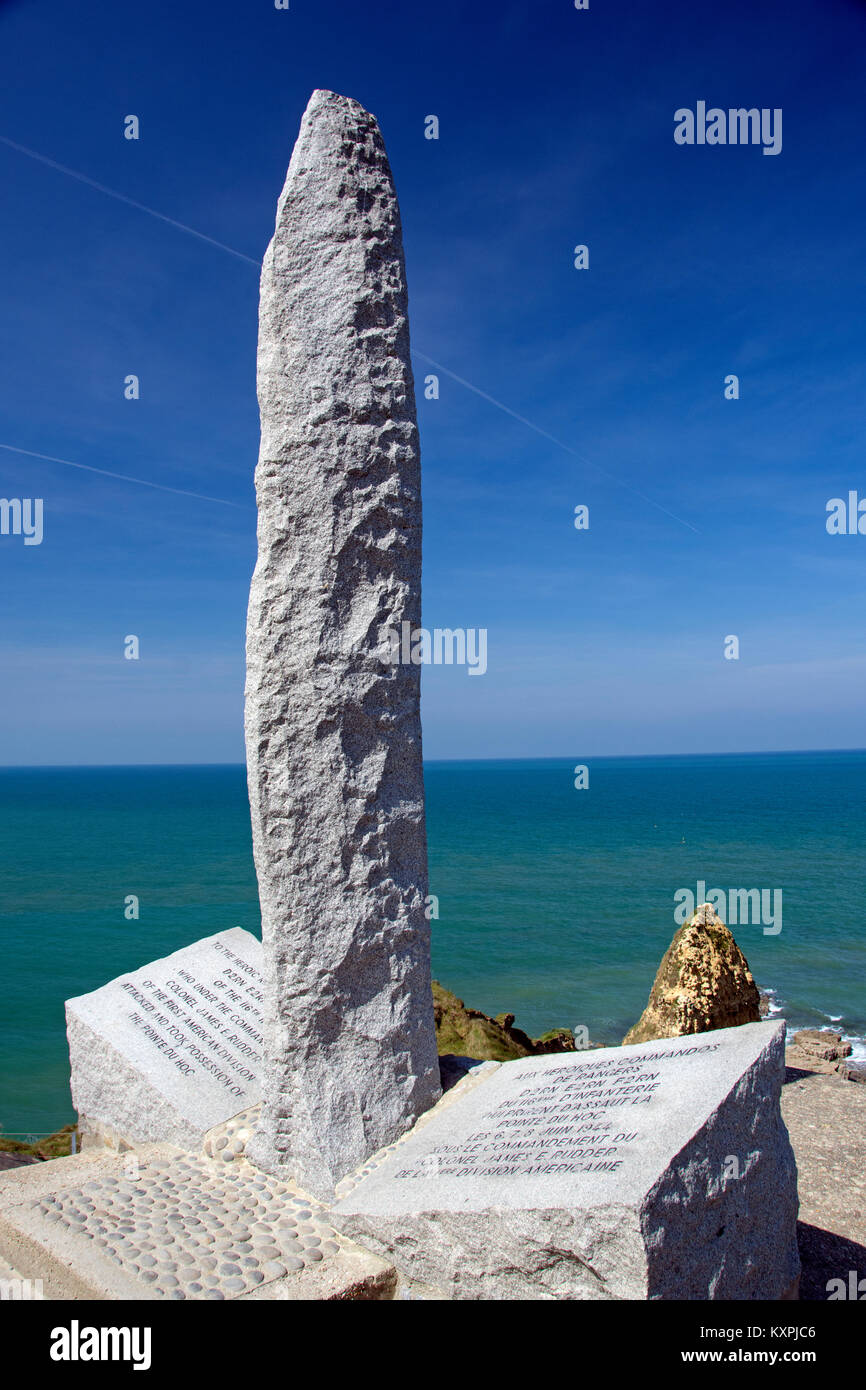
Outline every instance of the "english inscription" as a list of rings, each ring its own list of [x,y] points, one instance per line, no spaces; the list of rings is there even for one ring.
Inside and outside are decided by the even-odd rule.
[[[242,1102],[250,1084],[257,1083],[257,1068],[261,1061],[262,1033],[262,985],[260,973],[221,941],[215,941],[212,949],[224,963],[218,973],[199,979],[189,969],[178,967],[161,983],[147,977],[135,984],[130,978],[119,983],[132,1005],[126,1017],[153,1047],[185,1077],[192,1079],[204,1073],[220,1083],[227,1092]]]

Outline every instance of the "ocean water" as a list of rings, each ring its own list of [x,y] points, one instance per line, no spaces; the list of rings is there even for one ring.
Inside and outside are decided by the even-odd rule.
[[[434,975],[471,1005],[492,1014],[508,1010],[532,1034],[555,1026],[586,1027],[593,1042],[616,1043],[642,1012],[660,957],[675,931],[675,893],[695,887],[782,890],[781,933],[767,935],[759,922],[733,927],[757,980],[792,1026],[836,1026],[866,1054],[866,935],[863,906],[866,823],[866,751],[590,760],[590,788],[575,790],[572,760],[429,763],[425,770],[431,886],[440,914],[432,921]],[[72,1120],[62,1001],[213,932],[235,925],[260,933],[244,769],[238,766],[0,770],[0,1121],[6,1134],[45,1134]],[[140,918],[126,921],[123,902],[132,893],[140,899]]]

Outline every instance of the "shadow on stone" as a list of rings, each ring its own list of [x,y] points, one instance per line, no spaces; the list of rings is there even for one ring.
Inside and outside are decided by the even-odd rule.
[[[20,1167],[35,1164],[41,1161],[37,1156],[28,1154],[8,1152],[0,1152],[0,1171],[9,1170]]]
[[[804,1222],[798,1222],[797,1229],[798,1243],[802,1265],[799,1296],[801,1301],[827,1301],[829,1280],[842,1280],[847,1290],[851,1271],[855,1271],[857,1280],[866,1278],[866,1246],[831,1232]]]
[[[816,1074],[811,1070],[793,1066],[787,1065],[785,1069],[785,1074],[783,1084],[790,1084],[807,1078]]]

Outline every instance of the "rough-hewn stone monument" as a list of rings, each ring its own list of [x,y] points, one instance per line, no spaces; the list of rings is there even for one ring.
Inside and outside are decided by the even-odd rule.
[[[285,1170],[311,1192],[326,1197],[343,1174],[404,1131],[440,1094],[431,993],[419,666],[387,663],[387,632],[420,624],[421,548],[420,468],[399,210],[384,146],[375,118],[351,99],[317,90],[305,112],[262,269],[258,379],[263,438],[256,474],[259,552],[250,594],[247,649],[246,738],[254,849],[262,913],[266,1007],[262,1121],[249,1155],[267,1171]]]
[[[785,1024],[749,1022],[758,992],[732,937],[707,907],[675,939],[641,1027],[698,1034],[584,1052],[546,1053],[565,1036],[535,1041],[437,991],[460,1049],[482,1043],[530,1055],[502,1063],[452,1056],[441,1101],[431,985],[418,665],[399,665],[389,635],[420,624],[420,475],[399,212],[376,120],[350,99],[316,91],[305,114],[262,272],[259,366],[262,442],[257,474],[259,553],[250,596],[246,729],[254,846],[265,942],[238,928],[216,934],[67,1003],[73,1091],[90,1151],[0,1176],[0,1259],[58,1299],[774,1299],[794,1296],[798,1279],[796,1165],[780,1111]]]

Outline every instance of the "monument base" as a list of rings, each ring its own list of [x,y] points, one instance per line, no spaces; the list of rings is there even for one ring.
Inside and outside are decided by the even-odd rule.
[[[576,1062],[597,1076],[601,1051],[588,1056],[554,1056],[522,1062],[476,1064],[406,1135],[340,1184],[334,1209],[250,1164],[245,1149],[257,1126],[255,1107],[209,1130],[200,1154],[165,1144],[139,1146],[121,1154],[103,1149],[11,1171],[0,1177],[0,1269],[50,1299],[444,1300],[501,1297],[502,1273],[492,1278],[489,1265],[506,1238],[520,1247],[507,1277],[510,1298],[651,1298],[645,1249],[629,1217],[627,1185],[601,1210],[575,1208],[588,1195],[581,1175],[567,1175],[571,1200],[552,1210],[550,1188],[562,1175],[542,1174],[529,1217],[502,1185],[482,1220],[484,1240],[474,1254],[469,1248],[480,1215],[446,1197],[441,1213],[434,1207],[468,1114],[511,1116],[511,1132],[536,1124],[538,1101],[563,1083],[554,1074]],[[705,1123],[665,1169],[666,1182],[650,1189],[667,1195],[663,1224],[652,1235],[662,1252],[671,1236],[679,1267],[668,1257],[665,1297],[797,1299],[799,1282],[793,1228],[796,1199],[774,1092],[777,1024],[760,1024],[709,1035],[609,1051],[621,1075],[606,1077],[609,1107],[600,1096],[577,1098],[579,1110],[590,1097],[596,1110],[621,1111],[646,1092],[622,1089],[655,1084],[625,1079],[648,1051],[684,1052],[666,1065],[716,1057],[716,1091],[724,1091],[731,1071],[716,1055],[732,1047],[740,1079],[726,1093],[752,1140],[764,1145],[745,1154],[737,1200],[720,1185],[693,1201],[703,1158],[739,1143],[737,1123],[703,1086],[701,1104],[711,1107],[721,1145],[709,1141]],[[423,1222],[411,1208],[398,1217],[364,1215],[378,1192],[389,1197],[408,1181],[391,1177],[425,1167],[429,1196]],[[648,1117],[626,1129],[617,1116],[617,1135],[630,1134],[626,1148],[653,1127],[675,1149],[680,1136],[662,1095],[633,1107]],[[734,1251],[723,1251],[721,1228],[751,1206],[764,1211],[758,1180],[771,1191],[774,1226],[740,1232]],[[556,1164],[536,1148],[533,1169],[563,1166],[563,1144],[574,1141],[574,1123],[550,1124],[560,1154]],[[709,1275],[701,1232],[708,1213],[716,1241]],[[685,1168],[685,1188],[671,1200],[670,1171]],[[516,1090],[522,1104],[503,1111],[500,1093]],[[726,1254],[741,1285],[723,1280]],[[596,1183],[620,1170],[596,1167]],[[519,1174],[497,1174],[512,1184]],[[612,1135],[599,1147],[616,1148]],[[617,1163],[615,1156],[587,1163]]]
[[[20,1168],[0,1176],[0,1264],[11,1267],[13,1277],[37,1287],[44,1298],[86,1300],[262,1300],[379,1300],[393,1297],[398,1278],[393,1267],[334,1232],[324,1208],[289,1186],[266,1177],[236,1155],[229,1166],[223,1159],[192,1154],[169,1145],[147,1145],[123,1156],[102,1151]]]

